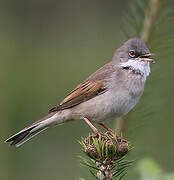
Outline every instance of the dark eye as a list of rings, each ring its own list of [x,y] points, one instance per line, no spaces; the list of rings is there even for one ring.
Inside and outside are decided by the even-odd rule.
[[[131,57],[135,57],[135,51],[134,50],[130,50],[129,53],[130,58]]]

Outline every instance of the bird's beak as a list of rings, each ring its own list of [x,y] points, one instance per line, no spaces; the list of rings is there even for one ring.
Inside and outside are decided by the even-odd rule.
[[[149,53],[144,55],[143,55],[139,57],[140,62],[141,61],[148,62],[156,63],[155,62],[152,57],[153,56],[155,55],[151,53]]]

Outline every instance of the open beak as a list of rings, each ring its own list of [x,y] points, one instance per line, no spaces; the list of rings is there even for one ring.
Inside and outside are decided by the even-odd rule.
[[[150,53],[143,55],[139,57],[140,60],[146,62],[150,62],[155,63],[155,62],[152,58],[153,55],[154,57],[154,54]]]

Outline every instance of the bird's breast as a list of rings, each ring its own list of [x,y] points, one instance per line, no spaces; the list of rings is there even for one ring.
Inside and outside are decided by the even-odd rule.
[[[137,81],[131,80],[133,81],[128,80],[130,81],[124,82],[122,81],[115,86],[112,85],[112,87],[108,87],[108,90],[104,93],[95,97],[76,106],[71,109],[72,115],[72,119],[81,119],[84,117],[90,118],[88,119],[95,122],[103,122],[101,121],[107,120],[113,117],[119,117],[124,115],[130,111],[137,103],[139,99],[142,94],[144,87],[143,83]]]

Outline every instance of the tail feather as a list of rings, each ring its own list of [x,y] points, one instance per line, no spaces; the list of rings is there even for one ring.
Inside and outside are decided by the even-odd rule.
[[[18,147],[33,137],[46,129],[52,124],[53,124],[53,123],[55,119],[54,115],[56,114],[54,113],[53,112],[50,116],[50,114],[42,119],[36,122],[30,126],[26,128],[25,128],[16,134],[7,139],[5,142],[12,146],[14,145],[14,146]]]
[[[37,134],[42,131],[42,129],[38,130],[35,130],[36,127],[40,125],[36,125],[25,129],[14,135],[5,141],[5,142],[10,144],[11,145],[15,145],[17,147],[21,145],[25,142],[29,140],[31,138]]]

